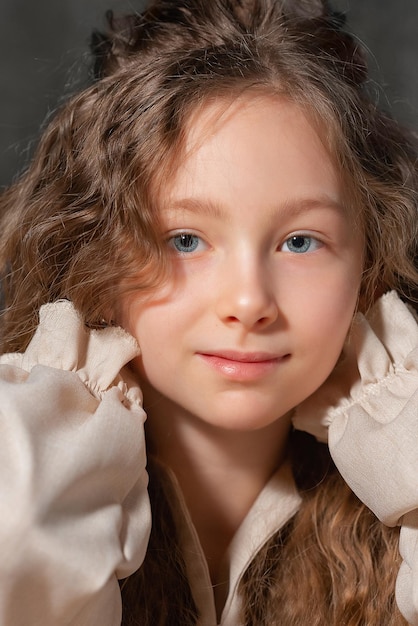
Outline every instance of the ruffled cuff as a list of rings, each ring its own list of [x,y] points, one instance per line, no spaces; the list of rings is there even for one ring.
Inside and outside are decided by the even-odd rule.
[[[33,367],[40,364],[48,367],[75,372],[93,395],[100,400],[104,392],[111,386],[119,386],[128,400],[142,405],[142,394],[137,384],[128,384],[133,379],[125,369],[123,377],[120,372],[125,365],[141,352],[136,340],[120,327],[107,327],[99,330],[89,329],[85,326],[81,317],[70,301],[63,300],[41,306],[39,314],[39,324],[25,353],[13,353],[0,356],[0,363],[13,364],[27,372],[31,371]]]
[[[39,326],[25,354],[3,355],[0,360],[0,489],[3,513],[0,517],[0,623],[21,626],[38,623],[47,626],[70,623],[76,626],[117,626],[121,619],[121,601],[117,577],[126,577],[141,565],[146,552],[151,523],[147,484],[145,441],[143,429],[145,414],[141,405],[141,392],[134,383],[128,383],[118,370],[140,352],[135,340],[120,329],[112,328],[96,331],[86,329],[80,317],[68,301],[42,307]]]
[[[356,495],[386,524],[395,525],[404,514],[418,506],[417,474],[418,467],[418,327],[414,314],[399,298],[395,292],[389,292],[378,301],[366,318],[360,313],[355,318],[350,338],[340,362],[328,380],[320,389],[297,408],[294,418],[294,427],[314,434],[319,440],[328,441],[331,454],[339,470]]]
[[[418,466],[418,327],[414,313],[399,299],[395,292],[390,292],[381,298],[367,317],[357,315],[346,347],[339,363],[332,374],[320,389],[297,408],[294,419],[295,427],[309,432],[322,441],[328,440],[331,455],[342,476],[353,491],[375,514],[381,521],[391,526],[400,524],[400,551],[403,561],[396,582],[396,597],[399,608],[410,625],[418,625],[418,490],[417,486]]]

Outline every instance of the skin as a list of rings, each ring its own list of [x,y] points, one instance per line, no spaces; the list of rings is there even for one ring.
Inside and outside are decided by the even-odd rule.
[[[167,188],[161,215],[164,232],[172,257],[172,275],[166,286],[145,301],[139,298],[125,302],[121,323],[138,339],[143,354],[132,364],[141,381],[148,418],[147,442],[176,473],[205,551],[214,582],[218,582],[222,553],[258,494],[285,454],[290,411],[323,383],[338,360],[355,311],[362,270],[363,239],[344,206],[342,185],[334,164],[312,123],[296,105],[282,98],[247,94],[229,104],[221,101],[209,104],[193,116],[187,135],[186,156]]]

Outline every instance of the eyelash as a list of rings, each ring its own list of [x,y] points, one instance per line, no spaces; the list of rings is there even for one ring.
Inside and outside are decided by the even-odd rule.
[[[323,245],[321,241],[309,234],[301,233],[295,233],[286,239],[279,248],[280,251],[288,252],[294,254],[304,254],[315,251]],[[199,248],[199,244],[204,244],[203,238],[190,232],[184,231],[171,236],[168,240],[170,247],[180,254],[185,255],[191,254]]]

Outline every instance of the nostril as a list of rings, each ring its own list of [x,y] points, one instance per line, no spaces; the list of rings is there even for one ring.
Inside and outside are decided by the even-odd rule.
[[[216,313],[223,322],[230,325],[235,325],[240,324],[248,328],[264,328],[275,321],[279,314],[277,301],[274,293],[268,288],[262,285],[261,280],[254,279],[250,281],[239,281],[236,275],[236,279],[234,283],[225,285],[217,300],[216,307]]]

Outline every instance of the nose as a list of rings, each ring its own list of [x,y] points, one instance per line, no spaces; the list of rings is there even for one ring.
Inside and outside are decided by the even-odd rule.
[[[279,310],[275,288],[269,268],[258,259],[238,257],[234,259],[228,259],[227,266],[223,268],[222,276],[218,284],[219,288],[217,304],[217,315],[222,322],[229,325],[240,325],[248,330],[265,328],[276,321],[279,315]]]

